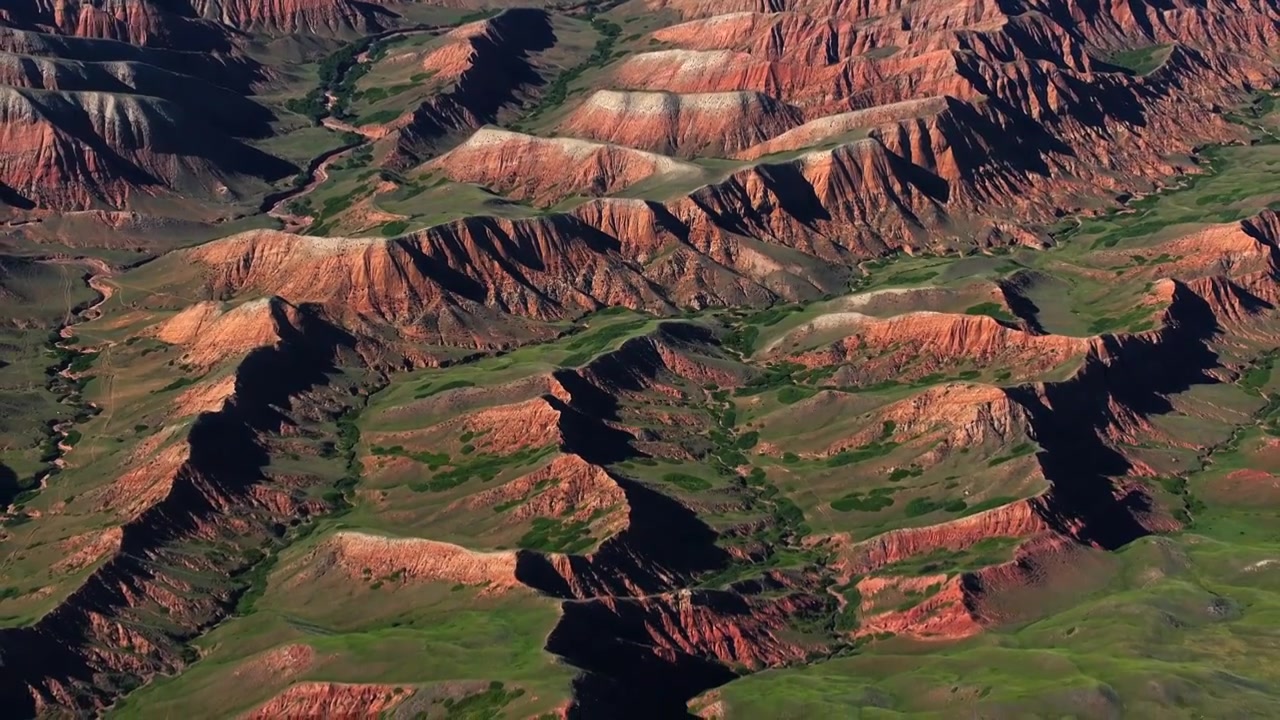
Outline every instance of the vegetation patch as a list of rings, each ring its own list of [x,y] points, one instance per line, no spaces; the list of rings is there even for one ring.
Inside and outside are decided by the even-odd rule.
[[[1110,64],[1124,69],[1135,75],[1145,75],[1157,69],[1164,61],[1167,55],[1168,45],[1154,45],[1120,51],[1110,55],[1107,60]]]
[[[984,315],[1006,323],[1012,323],[1016,322],[1016,318],[1009,313],[1003,306],[995,302],[985,302],[971,306],[965,310],[965,314],[972,315]]]
[[[551,553],[577,554],[591,547],[596,542],[589,534],[589,523],[585,521],[564,522],[557,519],[540,517],[533,520],[531,529],[522,536],[518,543],[521,548]]]
[[[687,492],[698,492],[707,490],[711,488],[712,484],[708,481],[700,477],[683,473],[674,472],[664,474],[662,477],[663,482],[673,485]]]
[[[556,452],[556,446],[547,446],[541,448],[527,447],[508,455],[476,454],[461,462],[452,462],[444,455],[444,461],[428,467],[432,469],[447,465],[452,465],[447,469],[437,473],[427,482],[411,483],[409,488],[417,492],[440,492],[454,488],[473,479],[478,479],[482,482],[491,482],[503,469],[535,462]]]
[[[830,504],[833,509],[842,512],[877,512],[893,505],[894,501],[891,496],[893,489],[877,488],[868,494],[857,492],[850,493],[834,501]]]
[[[415,400],[423,399],[451,390],[470,387],[474,387],[475,383],[468,380],[457,379],[439,383],[432,381],[419,386],[413,396]]]
[[[1035,452],[1035,446],[1028,442],[1023,442],[1015,446],[1006,454],[993,458],[988,461],[988,467],[995,467],[1018,458],[1026,456]]]
[[[485,691],[467,696],[460,699],[447,698],[439,702],[445,710],[445,720],[496,720],[504,716],[504,708],[524,695],[525,691],[521,688],[507,689],[503,682],[493,681]]]

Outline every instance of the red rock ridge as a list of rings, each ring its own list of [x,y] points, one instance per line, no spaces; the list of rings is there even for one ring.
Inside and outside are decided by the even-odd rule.
[[[927,467],[945,458],[958,449],[979,446],[989,443],[1005,445],[1027,437],[1030,430],[1030,419],[1026,410],[1015,402],[1000,387],[950,383],[933,386],[917,394],[875,411],[875,420],[863,431],[834,443],[824,451],[823,455],[832,455],[846,449],[860,447],[881,437],[883,423],[892,423],[891,439],[923,449],[923,453],[917,456],[916,463]]]
[[[870,383],[888,379],[921,377],[963,361],[979,368],[996,367],[1014,368],[1018,377],[1031,378],[1063,366],[1071,360],[1083,361],[1087,354],[1098,352],[1100,346],[1097,340],[1053,335],[1042,336],[1007,327],[989,316],[925,312],[915,312],[884,319],[863,317],[853,322],[854,333],[828,347],[794,356],[794,361],[809,367],[836,365],[859,359],[857,366],[849,371]]]
[[[517,104],[522,93],[540,83],[540,75],[529,54],[554,44],[554,35],[548,14],[542,9],[512,8],[486,19],[454,30],[445,46],[424,60],[428,70],[443,71],[446,85],[425,102],[389,125],[388,132],[378,144],[388,152],[386,163],[399,168],[414,166],[430,155],[440,137],[462,130],[473,129],[497,121],[500,112]]]
[[[1025,538],[1052,530],[1034,501],[1022,500],[971,516],[926,527],[894,530],[861,542],[851,543],[847,536],[837,535],[832,538],[838,554],[836,569],[850,576],[866,574],[900,561],[940,550],[960,551],[984,539],[1000,537],[1011,538]]]
[[[657,181],[699,177],[699,168],[663,156],[610,144],[601,144],[569,138],[543,138],[491,128],[482,128],[459,146],[421,167],[428,172],[438,172],[455,181],[479,184],[518,200],[528,200],[542,206],[549,206],[571,197],[609,195],[651,178]],[[546,168],[558,168],[558,172],[546,173]]]
[[[350,684],[327,682],[304,682],[294,684],[278,695],[244,716],[243,720],[275,720],[281,718],[300,720],[304,718],[375,718],[398,705],[411,694],[407,689],[392,685]]]
[[[297,582],[323,574],[332,568],[352,579],[397,577],[396,582],[442,582],[484,587],[487,593],[502,593],[518,586],[516,578],[516,554],[512,552],[477,552],[449,543],[417,538],[393,538],[352,531],[340,531],[327,538],[314,550],[298,562],[304,569],[292,579]]]
[[[285,174],[292,166],[255,150],[190,116],[183,108],[159,98],[97,92],[43,92],[0,86],[0,183],[39,206],[57,209],[83,209],[102,203],[123,208],[134,193],[159,194],[178,191],[222,202],[236,197],[232,185],[241,185],[252,176],[272,178]]]
[[[786,131],[800,123],[799,115],[791,108],[761,93],[745,92],[695,94],[601,91],[594,93],[560,124],[559,129],[568,135],[685,157],[729,155]]]
[[[329,34],[378,29],[378,18],[390,14],[378,7],[383,2],[357,2],[353,0],[194,0],[184,6],[160,0],[15,0],[11,6],[0,10],[0,20],[78,37],[116,40],[138,45],[177,48],[212,39],[224,47],[230,43],[230,33],[226,28],[275,34],[298,32]]]
[[[603,468],[588,463],[577,455],[560,455],[545,467],[504,484],[466,497],[452,504],[448,510],[487,509],[499,504],[525,499],[519,505],[508,511],[507,516],[511,521],[523,521],[538,517],[565,518],[575,521],[595,520],[598,513],[604,514],[603,522],[613,525],[603,534],[612,534],[624,526],[627,511],[625,494],[615,480]]]

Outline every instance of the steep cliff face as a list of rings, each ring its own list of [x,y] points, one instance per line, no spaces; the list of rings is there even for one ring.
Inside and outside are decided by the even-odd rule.
[[[1030,429],[1029,418],[1025,410],[1014,402],[999,387],[956,383],[949,383],[934,386],[909,398],[877,409],[864,429],[831,444],[821,452],[823,456],[831,456],[847,449],[855,449],[884,438],[885,426],[894,428],[889,436],[893,441],[916,449],[919,454],[912,463],[918,467],[929,467],[959,452],[988,447],[1012,446],[1028,438]]]
[[[301,33],[329,35],[377,31],[397,16],[389,7],[395,4],[394,0],[375,0],[371,2],[356,0],[286,0],[275,2],[260,0],[195,0],[191,4],[196,16],[244,31],[274,34]]]
[[[19,63],[10,58],[4,61],[7,68],[27,66],[41,67],[41,77],[47,77],[51,74],[42,69],[50,63],[57,65],[80,63],[69,70],[60,68],[54,72],[64,76],[92,79],[109,76],[121,81],[132,88],[135,82],[147,82],[156,74],[140,68],[124,72],[116,63],[132,63],[199,79],[209,85],[226,88],[239,95],[250,94],[253,83],[266,79],[268,72],[260,63],[240,54],[219,52],[194,52],[165,48],[147,47],[120,42],[104,42],[73,36],[64,36],[18,29],[0,23],[0,51],[20,56]],[[163,96],[177,91],[189,96],[186,88],[172,87],[162,75],[157,82],[149,82],[144,92]],[[125,72],[133,74],[136,79],[121,80]],[[99,68],[96,63],[111,64]]]
[[[211,268],[210,288],[216,293],[269,289],[293,303],[319,303],[336,316],[392,324],[434,337],[437,333],[422,324],[444,307],[471,313],[485,308],[518,316],[550,319],[610,305],[664,307],[660,292],[621,259],[607,241],[578,230],[565,217],[553,219],[514,220],[474,218],[392,240],[305,237],[268,231],[254,231],[209,244],[191,252],[189,257]],[[446,331],[447,316],[435,316],[440,336],[456,338]]]
[[[247,302],[226,310],[217,303],[207,301],[194,304],[151,329],[148,333],[166,343],[183,346],[182,362],[201,368],[208,368],[259,347],[275,345],[289,335],[297,332],[303,321],[299,309],[275,298],[267,298]]]
[[[480,587],[487,593],[502,593],[518,586],[515,576],[516,556],[514,552],[475,552],[453,544],[416,538],[390,538],[359,532],[338,532],[328,538],[312,552],[298,560],[302,569],[292,577],[294,582],[304,582],[310,577],[336,571],[355,581],[368,576],[380,577],[397,576],[399,582],[410,583],[444,582]]]
[[[583,714],[608,713],[613,717],[677,716],[691,697],[706,688],[720,685],[736,676],[729,666],[760,670],[807,658],[808,649],[784,639],[783,634],[787,619],[819,607],[823,602],[814,596],[794,595],[773,600],[745,599],[732,593],[703,591],[683,592],[630,599],[604,599],[566,605],[564,618],[548,639],[547,648],[581,667],[591,669],[575,683],[576,711]],[[643,678],[643,684],[628,682],[627,678]]]
[[[229,49],[230,41],[225,30],[197,15],[189,6],[164,0],[107,0],[103,2],[83,2],[79,0],[19,0],[0,12],[0,20],[18,27],[94,39],[116,40],[132,44],[157,47],[179,48],[185,43],[222,50]]]
[[[838,537],[832,539],[839,555],[837,567],[851,575],[863,575],[908,558],[927,555],[938,550],[963,550],[983,540],[991,538],[1026,538],[1048,531],[1050,526],[1043,518],[1033,501],[1019,501],[965,518],[922,528],[894,530],[859,543],[849,543],[848,538]]]
[[[269,462],[262,438],[293,422],[272,408],[324,382],[323,374],[336,351],[332,336],[309,319],[305,330],[274,346],[257,349],[238,362],[234,370],[236,392],[216,409],[199,414],[170,448],[155,457],[143,457],[112,486],[95,493],[108,511],[120,516],[120,540],[107,548],[110,553],[69,595],[31,626],[0,630],[0,645],[6,657],[23,659],[18,670],[0,677],[0,697],[19,714],[55,713],[65,709],[92,713],[144,679],[178,670],[190,660],[181,645],[227,615],[246,585],[226,580],[240,575],[252,565],[247,550],[261,546],[277,525],[326,510],[325,504],[298,492],[297,479],[268,482],[262,468]],[[187,549],[192,541],[205,544],[211,552],[191,554]],[[161,625],[151,621],[156,615],[167,618]],[[96,502],[87,495],[81,503]]]
[[[0,128],[4,146],[0,153],[0,181],[23,197],[47,208],[70,209],[89,207],[96,203],[124,206],[133,193],[154,194],[177,192],[219,201],[235,197],[235,187],[251,177],[280,178],[292,169],[290,165],[248,146],[211,126],[179,105],[156,98],[100,92],[69,92],[45,93],[0,86]]]
[[[138,45],[179,49],[193,42],[214,43],[221,49],[227,49],[232,41],[230,30],[243,32],[336,34],[379,29],[378,21],[392,16],[379,2],[369,3],[350,0],[196,0],[192,2],[176,2],[172,0],[106,0],[100,3],[81,0],[19,0],[0,12],[0,19],[18,26],[87,38],[117,40]]]
[[[135,60],[107,60],[100,62],[84,62],[56,57],[45,57],[16,52],[0,52],[0,85],[33,90],[77,92],[92,92],[160,98],[200,117],[224,133],[240,137],[262,138],[269,134],[272,115],[266,108],[227,87],[147,62]]]
[[[980,368],[1017,368],[1015,377],[1033,378],[1072,361],[1080,362],[1100,344],[1096,341],[1062,336],[1040,336],[1007,327],[990,317],[921,312],[881,320],[869,318],[857,322],[857,332],[828,348],[798,355],[795,361],[813,367],[861,361],[849,369],[856,376],[874,382],[896,377],[905,379],[927,375],[962,362]]]
[[[480,184],[515,199],[531,201],[539,205],[550,205],[575,196],[596,196],[616,193],[642,181],[667,182],[699,177],[699,168],[663,156],[614,145],[601,144],[567,138],[546,139],[484,127],[452,151],[422,166],[427,172],[439,172],[456,181]],[[548,167],[560,168],[557,173],[545,173]]]
[[[729,155],[786,131],[798,124],[799,116],[795,110],[762,93],[742,92],[692,94],[602,91],[594,93],[559,126],[568,135],[619,144],[682,157]]]
[[[424,71],[444,74],[441,78],[449,81],[437,94],[393,123],[391,132],[380,143],[390,155],[389,164],[401,167],[413,165],[428,156],[434,145],[441,137],[457,131],[477,128],[497,120],[500,111],[514,104],[526,91],[543,83],[539,69],[534,66],[530,53],[553,45],[555,38],[549,16],[545,10],[519,8],[506,10],[490,18],[458,28],[447,37],[447,44],[424,59]]]
[[[244,716],[246,720],[266,720],[283,717],[358,717],[373,716],[393,709],[408,697],[403,688],[389,685],[330,683],[322,682],[305,682],[296,684]]]

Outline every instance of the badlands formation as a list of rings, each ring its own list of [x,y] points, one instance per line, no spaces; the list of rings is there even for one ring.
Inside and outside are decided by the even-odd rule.
[[[0,11],[0,701],[15,717],[763,718],[768,717],[1269,717],[1280,713],[1280,660],[1273,643],[1280,558],[1273,531],[1280,503],[1280,92],[1280,5],[1274,0],[734,0],[561,0],[543,3],[401,0],[17,0]]]

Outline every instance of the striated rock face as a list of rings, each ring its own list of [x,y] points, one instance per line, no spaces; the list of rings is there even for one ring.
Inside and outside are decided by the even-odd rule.
[[[455,149],[423,166],[423,170],[439,172],[456,181],[479,184],[518,200],[527,200],[539,205],[551,205],[573,196],[596,196],[615,193],[643,181],[659,182],[695,178],[700,174],[698,169],[667,157],[613,145],[607,145],[566,138],[546,139],[484,127]],[[545,172],[550,167],[560,168],[555,174]]]
[[[179,105],[154,97],[93,92],[61,92],[50,93],[0,86],[0,182],[22,197],[43,207],[66,209],[89,207],[99,202],[121,207],[135,194],[178,192],[213,199],[232,199],[235,191],[231,188],[251,176],[278,178],[290,170],[291,166],[246,145],[219,130],[210,127]]]
[[[202,278],[210,297],[277,295],[294,305],[317,303],[331,316],[364,328],[396,326],[405,340],[477,348],[504,347],[518,337],[545,336],[549,329],[526,320],[566,318],[609,305],[665,312],[678,305],[700,307],[783,298],[797,299],[839,289],[843,277],[829,267],[780,262],[753,250],[710,244],[704,250],[681,243],[679,221],[647,202],[610,200],[575,212],[526,219],[470,218],[391,239],[323,238],[256,230],[220,240],[163,260],[185,277],[193,271],[181,263],[186,259],[210,271]],[[578,218],[644,229],[647,235],[624,245]],[[661,257],[641,267],[635,257]]]
[[[109,554],[56,607],[28,627],[0,629],[0,647],[7,657],[24,656],[20,671],[0,675],[0,698],[22,716],[73,708],[88,714],[124,692],[121,678],[147,678],[176,671],[187,663],[180,647],[189,638],[223,618],[235,601],[236,588],[225,581],[248,568],[247,548],[260,546],[275,523],[323,511],[324,504],[296,495],[287,481],[267,484],[261,468],[268,460],[253,428],[255,423],[263,430],[271,427],[269,407],[311,387],[331,348],[296,339],[279,347],[262,349],[245,358],[233,372],[238,386],[235,401],[199,416],[158,456],[147,455],[114,482],[79,500],[118,518],[120,536],[95,545]],[[208,554],[189,555],[183,546],[194,541],[211,548]],[[269,385],[260,380],[263,372],[273,374]],[[157,614],[167,618],[163,625],[153,622]],[[276,415],[275,428],[285,421]]]
[[[623,92],[603,90],[594,93],[560,125],[560,130],[569,135],[635,147],[655,152],[683,156],[728,156],[791,129],[800,122],[795,110],[762,93],[740,92],[696,94],[681,94],[662,92]]]
[[[744,160],[753,160],[772,154],[798,150],[848,135],[855,136],[860,132],[868,132],[871,128],[903,122],[915,118],[929,117],[942,112],[947,108],[946,98],[936,97],[914,100],[909,100],[847,113],[818,118],[739,151],[734,156]]]
[[[473,218],[392,240],[303,237],[268,231],[255,231],[214,242],[189,252],[187,257],[211,269],[210,285],[214,292],[272,291],[294,303],[317,303],[347,320],[392,324],[426,337],[440,337],[452,345],[470,334],[454,313],[474,314],[487,309],[537,318],[558,318],[607,305],[663,307],[659,291],[624,264],[613,249],[583,233],[571,232],[572,225],[562,217],[555,222]]]
[[[453,544],[415,538],[387,538],[360,532],[343,531],[334,534],[300,562],[307,568],[296,579],[324,573],[333,568],[355,580],[365,576],[382,577],[395,576],[402,582],[446,582],[485,587],[487,592],[500,593],[518,586],[515,577],[516,557],[514,552],[477,553]]]
[[[603,468],[588,463],[576,455],[561,455],[543,468],[498,487],[472,495],[450,506],[452,510],[488,508],[518,500],[529,498],[508,512],[508,517],[514,521],[524,521],[536,517],[570,518],[575,521],[590,521],[598,514],[626,515],[626,494],[615,480]],[[605,522],[619,523],[606,517]]]
[[[856,584],[862,598],[863,615],[856,636],[871,637],[881,633],[885,633],[933,641],[957,640],[980,633],[983,627],[973,616],[967,606],[968,597],[962,576],[933,575],[920,577],[868,577]],[[888,591],[923,593],[931,593],[924,600],[905,609],[879,611],[875,608],[878,598]]]
[[[258,347],[275,345],[284,336],[296,331],[300,321],[297,309],[275,298],[265,298],[247,302],[225,311],[217,303],[205,302],[194,304],[152,329],[153,336],[166,343],[185,346],[182,362],[203,368],[207,368]]]
[[[391,710],[409,696],[404,689],[389,685],[351,684],[324,682],[297,683],[253,711],[244,716],[245,720],[269,720],[274,718],[339,717],[353,718],[376,717],[381,713]]]
[[[838,567],[851,575],[860,575],[911,557],[926,555],[937,550],[963,550],[982,540],[989,538],[1023,538],[1047,531],[1051,528],[1031,501],[1020,501],[965,518],[922,528],[893,530],[866,541],[849,545],[846,538],[836,538],[835,543],[839,553]]]
[[[538,93],[554,71],[530,56],[554,42],[549,12],[513,9],[457,29],[420,59],[441,91],[382,130],[386,162],[472,183],[539,205],[581,204],[523,219],[473,217],[390,238],[323,238],[256,229],[179,252],[145,267],[166,283],[162,291],[123,284],[115,304],[174,312],[145,331],[209,377],[166,400],[165,427],[139,443],[76,501],[116,524],[60,539],[52,569],[84,580],[30,627],[0,629],[0,701],[20,715],[100,712],[136,681],[183,670],[186,642],[225,619],[243,596],[250,551],[273,545],[290,522],[332,510],[318,480],[282,475],[270,452],[311,441],[360,404],[369,388],[354,380],[553,338],[580,314],[615,306],[658,312],[812,299],[847,291],[854,265],[873,256],[1039,243],[1036,226],[1101,193],[1149,189],[1170,173],[1195,169],[1188,157],[1200,143],[1238,137],[1213,109],[1277,80],[1270,54],[1280,39],[1273,1],[863,0],[654,0],[688,21],[634,40],[664,49],[604,61],[574,82],[602,86],[554,121],[565,139],[484,128]],[[392,463],[423,473],[406,454],[363,456],[366,445],[417,436],[412,455],[446,434],[484,462],[536,448],[539,466],[437,498],[439,515],[477,513],[504,532],[545,517],[592,527],[578,550],[481,552],[438,540],[342,530],[321,538],[292,570],[353,581],[365,575],[544,595],[562,601],[562,617],[545,646],[580,669],[574,714],[677,717],[689,696],[746,672],[804,662],[850,636],[958,639],[1014,617],[999,597],[1047,582],[1088,548],[1116,548],[1146,532],[1177,527],[1137,479],[1156,470],[1120,453],[1160,432],[1151,417],[1202,374],[1233,375],[1211,342],[1274,349],[1280,338],[1259,319],[1275,311],[1279,220],[1272,211],[1140,253],[1173,255],[1167,280],[1126,251],[1097,265],[1121,280],[1150,281],[1151,330],[1073,339],[970,314],[915,312],[880,319],[849,310],[804,330],[824,337],[793,357],[769,350],[764,358],[835,370],[831,383],[850,387],[1008,368],[1008,388],[953,382],[883,401],[850,391],[868,425],[854,436],[815,443],[819,457],[893,436],[897,457],[925,467],[958,447],[1026,445],[1002,470],[1048,486],[1044,493],[934,526],[807,540],[828,553],[802,554],[806,522],[774,462],[723,459],[764,448],[737,442],[762,420],[743,394],[691,411],[704,398],[728,398],[761,368],[719,331],[751,324],[710,315],[683,322],[634,321],[657,330],[578,354],[502,387],[426,386],[398,418],[403,424],[362,436],[341,463],[350,474]],[[225,30],[331,34],[373,29],[386,18],[372,4],[345,0],[27,1],[0,9],[0,20],[30,30],[0,32],[0,192],[44,208],[124,207],[152,197],[238,200],[287,169],[249,146],[275,119],[244,96],[261,74],[220,54]],[[353,717],[399,709],[402,687],[299,681],[249,717]],[[955,576],[897,577],[890,565],[935,553],[960,553],[994,537],[1018,544],[1014,561]],[[844,635],[797,621],[831,616],[833,571],[861,593],[859,630]],[[717,463],[717,483],[693,492],[633,460]],[[1111,51],[1167,42],[1161,67],[1140,77],[1105,63]],[[299,679],[314,657],[289,645],[241,668]],[[420,166],[442,139],[467,137],[456,148]],[[136,217],[106,212],[94,216],[124,227]],[[751,525],[778,527],[773,537],[754,537]],[[767,417],[782,393],[755,403]],[[733,156],[697,167],[688,157]],[[1000,288],[1012,308],[1018,288]]]
[[[1024,408],[1012,400],[1006,392],[994,386],[949,383],[931,387],[911,397],[878,409],[873,414],[874,420],[862,431],[839,440],[827,447],[820,455],[829,456],[845,450],[859,448],[880,439],[885,426],[894,428],[889,438],[920,450],[914,464],[929,467],[959,451],[987,445],[991,447],[1010,446],[1028,438],[1030,430],[1030,417]]]
[[[394,4],[383,0],[365,2],[357,0],[194,0],[191,7],[199,17],[213,20],[240,30],[282,34],[291,33],[338,34],[356,31],[368,32],[377,30],[394,18],[394,14],[384,6]]]
[[[221,45],[230,45],[230,30],[274,33],[306,32],[324,34],[377,29],[379,20],[390,15],[378,2],[370,3],[351,0],[196,0],[189,2],[162,0],[16,0],[0,12],[0,19],[18,26],[87,38],[116,40],[138,45],[180,49],[194,42],[216,41]]]
[[[881,320],[850,313],[855,333],[825,349],[798,354],[793,360],[809,367],[843,364],[859,358],[863,361],[847,369],[856,376],[874,382],[897,377],[907,379],[924,376],[963,361],[979,368],[995,367],[1012,368],[1019,377],[1033,377],[1060,367],[1072,360],[1082,361],[1086,355],[1101,348],[1099,341],[1061,336],[1040,336],[1007,327],[991,317],[927,312],[916,312]]]
[[[434,96],[393,123],[390,131],[379,143],[389,154],[388,163],[397,167],[413,166],[427,156],[441,137],[457,131],[477,128],[496,121],[500,112],[513,104],[525,90],[542,82],[529,53],[550,47],[555,41],[549,15],[543,10],[516,8],[506,10],[490,18],[460,27],[449,34],[445,45],[423,59],[424,72],[438,73],[444,85]]]
[[[103,2],[89,2],[81,0],[16,0],[0,12],[0,21],[20,27],[86,38],[116,40],[139,45],[178,48],[185,41],[197,40],[201,45],[212,40],[223,50],[229,44],[224,32],[213,23],[203,20],[189,7],[166,0],[107,0]]]
[[[733,593],[712,591],[683,592],[629,599],[608,598],[565,605],[564,617],[547,641],[547,648],[580,667],[596,668],[578,681],[576,710],[586,713],[614,708],[629,708],[673,716],[698,689],[721,685],[737,675],[726,666],[760,669],[782,665],[806,658],[805,650],[781,637],[787,619],[818,607],[822,601],[814,596],[792,595],[776,599],[745,599]],[[642,688],[620,684],[611,678],[645,677],[651,681]]]

